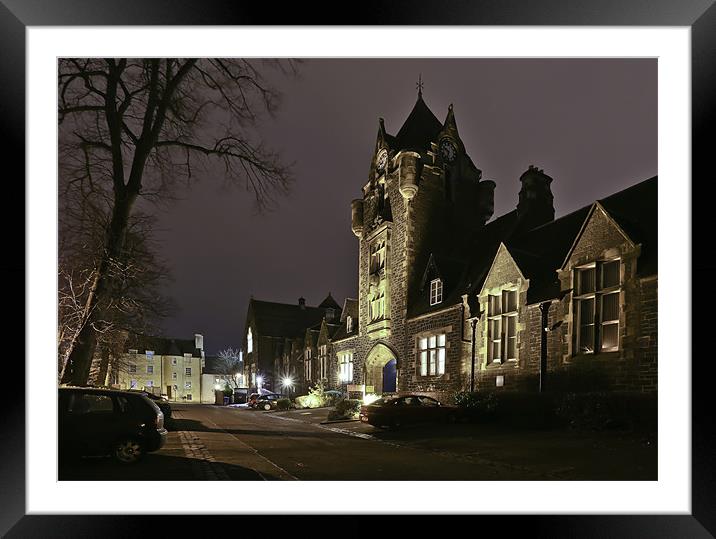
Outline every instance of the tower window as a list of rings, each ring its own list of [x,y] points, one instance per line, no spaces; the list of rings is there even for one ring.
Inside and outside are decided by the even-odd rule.
[[[441,279],[433,279],[430,284],[430,305],[435,305],[441,303],[443,298],[443,284]]]
[[[251,328],[249,328],[247,334],[247,353],[251,353],[253,350],[253,338]]]
[[[346,321],[346,330],[349,334],[352,330],[352,318],[351,316],[347,316]]]

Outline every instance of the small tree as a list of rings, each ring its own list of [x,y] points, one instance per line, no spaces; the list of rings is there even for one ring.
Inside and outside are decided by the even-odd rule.
[[[235,387],[238,387],[239,383],[239,377],[242,372],[243,366],[241,362],[240,350],[229,347],[219,352],[217,356],[218,360],[218,364],[217,366],[221,374],[230,375]]]

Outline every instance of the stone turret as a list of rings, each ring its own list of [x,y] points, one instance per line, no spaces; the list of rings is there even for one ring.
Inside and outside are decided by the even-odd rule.
[[[358,238],[362,237],[364,224],[363,221],[363,199],[355,199],[351,202],[352,224],[352,231]]]
[[[420,161],[421,157],[417,152],[407,151],[409,152],[401,152],[399,159],[399,190],[404,199],[408,201],[412,200],[418,192],[418,183],[421,173],[422,166]]]

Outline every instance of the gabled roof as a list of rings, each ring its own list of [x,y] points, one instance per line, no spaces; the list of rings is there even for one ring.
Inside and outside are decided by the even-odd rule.
[[[299,337],[305,334],[306,329],[320,323],[325,315],[325,310],[322,308],[257,300],[252,298],[249,304],[249,311],[252,312],[257,334],[262,336],[283,337]]]
[[[332,308],[338,311],[342,308],[340,306],[335,300],[329,291],[328,296],[320,303],[318,307],[323,309]]]
[[[395,138],[395,150],[411,150],[422,152],[429,148],[430,143],[434,141],[439,133],[444,128],[442,124],[424,102],[421,93],[418,98],[411,112],[398,132]]]
[[[340,319],[341,322],[344,322],[347,316],[351,316],[356,321],[358,317],[358,300],[351,298],[346,298],[343,307]]]

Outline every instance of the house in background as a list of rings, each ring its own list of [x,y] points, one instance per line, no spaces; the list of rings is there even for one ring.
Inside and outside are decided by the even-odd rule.
[[[223,398],[217,402],[216,395],[216,391],[222,391],[227,385],[233,389],[244,387],[243,382],[243,375],[239,372],[227,372],[227,363],[217,356],[206,356],[204,365],[201,375],[201,403],[208,404],[223,402]]]
[[[195,334],[194,339],[179,339],[138,335],[130,335],[125,343],[121,357],[114,363],[111,378],[112,386],[118,389],[136,389],[166,395],[171,402],[200,402],[201,390],[201,376],[204,365],[204,356],[203,335]]]

